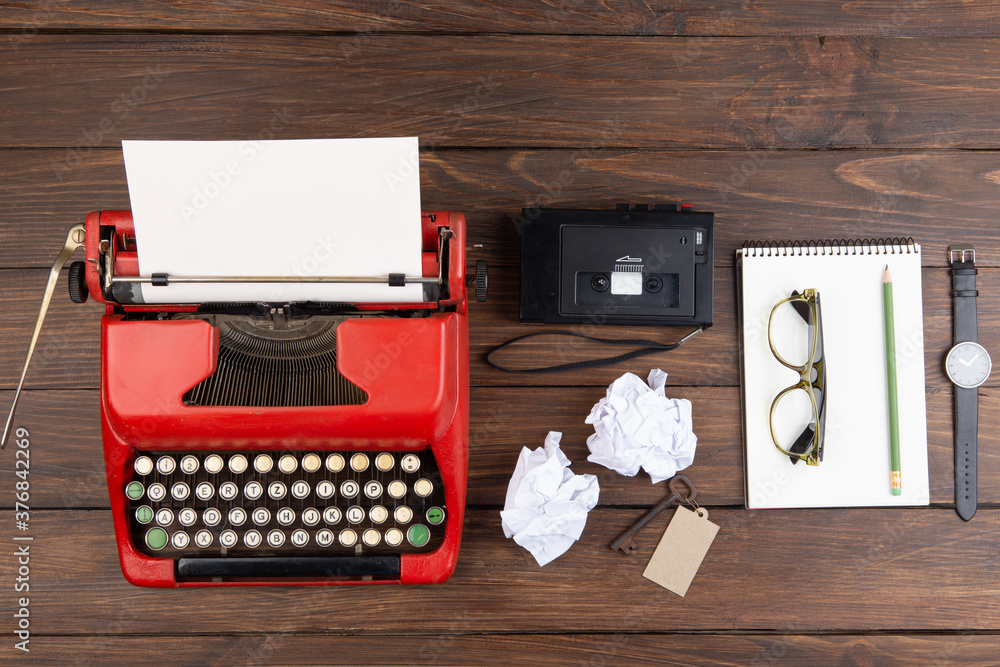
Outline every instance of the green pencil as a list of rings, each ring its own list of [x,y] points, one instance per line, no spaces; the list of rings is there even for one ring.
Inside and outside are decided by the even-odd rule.
[[[893,305],[893,293],[892,278],[887,264],[883,276],[883,297],[886,362],[888,394],[890,450],[891,470],[891,494],[897,496],[901,495],[901,478],[899,444],[899,431],[897,389],[895,344]]]

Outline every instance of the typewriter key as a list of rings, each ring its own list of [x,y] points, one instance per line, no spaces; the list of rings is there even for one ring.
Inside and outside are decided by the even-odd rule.
[[[201,548],[206,548],[212,545],[214,537],[210,531],[203,529],[197,532],[194,539],[197,546]]]
[[[225,530],[219,535],[220,543],[223,547],[230,548],[235,546],[238,541],[238,536],[236,532],[232,530]]]
[[[302,467],[306,472],[311,473],[318,471],[322,463],[320,457],[315,454],[307,454],[302,461]]]
[[[361,472],[367,469],[369,465],[369,460],[368,456],[362,453],[356,453],[351,458],[351,468],[357,472]]]
[[[334,542],[334,536],[333,532],[327,529],[321,529],[316,534],[316,540],[318,545],[322,547],[328,547]]]
[[[302,547],[307,545],[309,540],[309,534],[305,530],[297,529],[292,532],[290,540],[293,545],[297,547]]]
[[[279,548],[285,543],[285,535],[281,530],[273,529],[268,533],[267,540],[268,544],[273,548]]]
[[[416,472],[420,467],[420,458],[412,454],[406,454],[401,461],[401,467],[405,472],[410,473]]]
[[[295,457],[291,455],[284,455],[279,460],[278,466],[281,471],[286,474],[291,474],[297,469],[298,463]]]
[[[153,550],[161,550],[167,543],[167,533],[161,528],[152,528],[145,534],[145,541],[148,547]]]
[[[168,508],[161,508],[156,513],[156,522],[162,526],[168,526],[174,521],[174,515],[172,510]]]
[[[391,470],[394,464],[394,459],[392,455],[387,453],[380,453],[376,458],[375,465],[380,471],[385,472]]]
[[[360,523],[365,517],[365,510],[359,506],[350,506],[346,512],[346,517],[349,522],[353,524]]]
[[[263,493],[263,487],[258,481],[251,481],[244,486],[244,496],[250,500],[257,500]]]
[[[333,496],[335,491],[335,487],[332,482],[324,480],[318,483],[316,487],[316,495],[323,499],[327,499]]]
[[[399,499],[406,495],[406,485],[402,481],[394,480],[387,485],[387,491],[390,496],[395,499]]]
[[[224,482],[219,488],[219,496],[224,500],[232,500],[238,495],[239,491],[238,486],[232,482]]]
[[[277,510],[276,517],[278,523],[284,526],[289,526],[295,521],[295,511],[288,507],[284,507]]]
[[[413,489],[416,494],[421,497],[427,497],[433,492],[433,485],[429,479],[421,478],[414,483]]]
[[[403,532],[396,528],[392,528],[385,532],[385,540],[387,545],[394,547],[398,546],[402,543],[403,537]]]
[[[199,468],[199,461],[195,456],[187,455],[180,460],[180,469],[186,474],[194,474]]]
[[[201,500],[206,501],[210,499],[214,494],[214,488],[210,482],[202,482],[197,485],[195,492],[196,496]]]
[[[169,475],[176,469],[176,464],[173,458],[169,456],[161,456],[157,462],[157,470],[164,475]]]
[[[271,517],[270,512],[267,508],[262,507],[255,509],[252,513],[252,519],[255,524],[259,526],[265,525],[269,522]]]
[[[126,487],[126,495],[133,500],[137,500],[142,497],[144,492],[143,485],[139,482],[132,481]]]
[[[228,466],[231,472],[235,474],[241,474],[248,468],[248,462],[245,456],[238,454],[233,456],[229,459]]]
[[[340,532],[338,539],[341,545],[346,547],[350,547],[355,545],[357,541],[357,534],[352,529],[345,529]]]
[[[302,480],[300,480],[293,483],[291,487],[291,494],[297,499],[304,499],[310,494],[310,487],[308,483]]]
[[[345,462],[343,457],[339,454],[330,454],[326,460],[326,466],[329,471],[334,473],[338,473],[344,468]]]
[[[432,507],[426,511],[426,518],[429,523],[433,525],[439,525],[444,521],[445,513],[443,509],[439,507]]]
[[[243,524],[246,520],[246,511],[239,507],[231,509],[228,515],[228,520],[232,525],[239,526]]]
[[[335,507],[327,507],[323,513],[323,518],[326,523],[330,525],[336,525],[341,519],[341,512],[339,508]]]
[[[285,497],[287,490],[286,485],[278,481],[274,481],[268,487],[268,495],[275,500],[279,500]]]
[[[342,495],[346,498],[353,498],[359,493],[359,485],[354,480],[347,480],[341,484],[340,490]]]
[[[222,470],[224,466],[224,463],[222,457],[218,455],[212,454],[205,459],[204,463],[204,467],[206,471],[212,474],[216,474]]]
[[[150,485],[146,493],[151,501],[158,502],[162,500],[166,497],[166,488],[161,484],[155,483]]]
[[[135,512],[135,517],[138,522],[142,524],[147,524],[151,522],[153,518],[153,511],[151,507],[147,505],[144,505],[137,508]]]
[[[254,461],[254,467],[257,472],[264,474],[270,471],[273,466],[273,460],[268,454],[259,454]]]
[[[222,520],[222,514],[217,508],[208,508],[203,512],[202,519],[205,524],[209,526],[215,526]]]
[[[407,539],[414,547],[422,547],[426,545],[430,538],[430,532],[428,528],[421,524],[415,524],[407,530]]]
[[[362,540],[366,546],[373,547],[377,546],[381,540],[381,535],[378,530],[372,529],[366,529],[362,536]]]
[[[315,526],[319,521],[321,517],[319,511],[315,508],[308,508],[302,511],[302,522],[308,526]]]
[[[172,545],[177,549],[184,549],[188,546],[190,539],[187,533],[183,531],[178,531],[173,534],[171,540]]]
[[[245,545],[250,548],[256,548],[261,544],[262,538],[260,533],[256,530],[249,530],[244,535],[243,540]]]
[[[197,513],[190,507],[181,509],[178,513],[178,521],[184,526],[191,526],[197,521]]]
[[[137,474],[144,476],[149,474],[153,469],[153,464],[151,459],[147,456],[140,456],[134,460],[134,469]]]
[[[402,524],[407,524],[412,520],[413,512],[410,507],[403,505],[397,507],[394,512],[394,517],[396,522]]]
[[[380,505],[374,505],[369,511],[369,517],[372,522],[376,524],[382,524],[388,517],[388,510],[384,507]]]
[[[171,495],[175,500],[180,501],[187,499],[190,494],[190,488],[185,482],[176,482],[171,488]]]
[[[365,483],[365,495],[371,499],[377,499],[382,495],[383,489],[382,485],[378,481],[372,480]]]

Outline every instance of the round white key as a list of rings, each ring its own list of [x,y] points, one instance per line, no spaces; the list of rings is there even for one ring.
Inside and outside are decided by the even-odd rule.
[[[412,520],[413,512],[411,508],[405,505],[403,506],[398,506],[394,512],[394,517],[396,522],[402,524],[407,524]]]
[[[340,491],[341,495],[346,498],[354,498],[360,491],[358,483],[353,480],[347,480],[341,484]]]
[[[180,462],[180,469],[186,474],[193,474],[199,469],[200,465],[198,459],[192,455],[185,455]]]
[[[161,456],[157,461],[156,467],[159,472],[164,475],[170,475],[176,469],[176,462],[171,456]]]
[[[301,519],[303,523],[308,526],[313,526],[317,524],[322,516],[316,508],[307,508],[302,511]]]
[[[190,539],[187,533],[183,531],[177,531],[172,535],[171,542],[175,549],[184,549],[188,546]]]
[[[137,474],[145,476],[152,472],[153,468],[153,461],[147,456],[140,456],[135,459],[134,465],[134,469]]]
[[[293,483],[291,487],[291,495],[297,499],[304,499],[310,494],[310,487],[308,483],[302,480],[300,480]]]
[[[405,472],[410,473],[416,472],[420,467],[420,458],[412,454],[406,454],[401,461],[400,466]]]
[[[339,454],[330,454],[326,460],[326,467],[330,472],[337,473],[344,469],[345,463],[343,456]]]
[[[381,453],[376,457],[375,464],[377,469],[383,472],[391,470],[394,464],[394,458],[391,454],[385,453]]]
[[[259,507],[252,511],[252,519],[255,524],[259,526],[265,525],[271,520],[270,512],[267,508]]]
[[[413,489],[416,494],[421,497],[428,497],[433,491],[433,485],[431,481],[425,478],[421,478],[416,481],[413,486]]]
[[[285,526],[291,525],[295,520],[295,512],[291,508],[283,507],[278,510],[276,514],[276,518],[279,524]]]
[[[281,530],[273,529],[268,533],[267,540],[268,544],[273,548],[281,547],[285,541],[285,535]]]
[[[382,485],[378,481],[372,480],[365,483],[364,490],[366,496],[371,499],[377,499],[382,495],[383,489]]]
[[[382,524],[389,516],[388,510],[384,506],[376,505],[369,510],[369,517],[372,522],[376,524]]]
[[[196,487],[195,494],[198,499],[205,501],[211,499],[214,494],[214,488],[210,482],[201,482]]]
[[[385,532],[385,540],[387,545],[394,547],[398,546],[402,543],[403,537],[403,532],[396,528],[392,528]]]
[[[214,454],[212,454],[205,459],[204,463],[204,467],[206,471],[212,474],[216,474],[222,470],[224,466],[224,462],[221,456]]]
[[[250,500],[256,500],[260,498],[263,493],[263,487],[258,481],[251,481],[244,486],[244,496]]]
[[[219,486],[219,496],[226,501],[234,499],[238,495],[239,491],[238,486],[232,482],[225,482]]]
[[[287,487],[283,482],[275,481],[268,486],[268,493],[269,497],[275,500],[279,500],[285,497],[287,491]]]
[[[330,546],[334,540],[334,533],[328,529],[321,529],[316,534],[316,541],[319,546],[324,547]]]
[[[273,466],[273,460],[268,454],[258,454],[254,460],[254,469],[258,472],[262,474],[269,472]]]
[[[316,484],[316,495],[323,499],[327,499],[333,496],[335,492],[335,486],[331,481],[323,480]]]
[[[191,526],[197,521],[197,513],[191,508],[183,508],[178,513],[178,521],[184,526]]]
[[[222,513],[216,508],[208,508],[203,512],[202,519],[205,524],[209,526],[215,526],[222,520]]]
[[[246,511],[239,507],[231,509],[228,515],[229,522],[233,525],[238,526],[242,525],[246,520]]]
[[[378,545],[381,540],[381,535],[378,530],[372,529],[366,529],[362,535],[362,540],[364,544],[370,547],[374,547]]]
[[[238,536],[236,532],[232,530],[225,530],[219,536],[220,543],[223,547],[230,548],[236,545],[238,541]]]
[[[309,473],[314,473],[319,470],[322,464],[320,457],[315,454],[308,454],[302,458],[302,466],[305,471]]]
[[[346,512],[346,517],[349,522],[353,524],[360,523],[365,517],[365,510],[359,506],[350,506]]]
[[[303,547],[307,545],[309,540],[309,533],[302,529],[297,529],[292,532],[290,540],[293,545],[297,547]]]
[[[158,524],[162,526],[169,526],[173,522],[174,518],[173,511],[168,508],[161,508],[156,513],[155,517]]]
[[[248,464],[247,458],[241,454],[238,454],[231,457],[228,462],[228,466],[231,472],[235,474],[241,474],[246,471]]]
[[[293,455],[284,455],[279,460],[278,466],[280,471],[286,474],[291,474],[298,468],[298,460]]]
[[[155,483],[150,485],[146,492],[151,501],[157,502],[164,499],[167,493],[163,484]]]
[[[366,470],[369,465],[369,460],[368,456],[362,453],[356,453],[351,458],[351,468],[355,471],[360,472]]]
[[[180,501],[187,499],[190,494],[190,488],[185,482],[176,482],[171,488],[171,494],[174,499]]]
[[[243,539],[245,545],[250,548],[256,548],[261,544],[262,538],[260,533],[256,530],[251,529],[245,533]]]
[[[326,523],[330,525],[336,525],[341,519],[342,515],[340,509],[336,507],[327,507],[323,513],[323,518]]]
[[[194,539],[196,545],[201,548],[206,548],[211,546],[214,538],[212,532],[207,530],[203,529],[197,532]]]
[[[394,480],[387,485],[387,492],[392,498],[397,499],[402,498],[407,492],[406,484],[399,480]]]
[[[340,532],[338,539],[341,545],[347,547],[354,546],[357,541],[357,534],[352,529],[345,529]]]

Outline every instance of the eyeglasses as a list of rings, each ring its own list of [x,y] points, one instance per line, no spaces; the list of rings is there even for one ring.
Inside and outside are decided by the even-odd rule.
[[[802,294],[794,290],[790,296],[779,301],[771,310],[768,325],[768,340],[771,351],[778,362],[799,374],[799,382],[784,389],[773,400],[769,416],[771,436],[776,448],[794,464],[801,460],[812,466],[818,466],[822,460],[824,447],[826,380],[820,295],[816,289],[806,289]],[[781,334],[776,338],[773,331],[777,322]],[[797,437],[787,437],[788,433],[798,433]]]

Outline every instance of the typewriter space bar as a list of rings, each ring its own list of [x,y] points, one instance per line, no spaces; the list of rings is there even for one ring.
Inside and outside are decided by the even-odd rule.
[[[340,578],[351,577],[398,578],[400,573],[400,560],[398,556],[352,556],[332,557],[318,556],[314,557],[207,558],[180,558],[177,562],[177,573],[179,577],[265,578],[278,577],[321,577]]]

